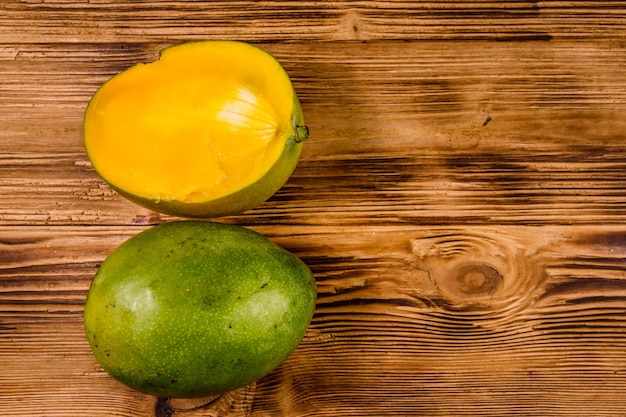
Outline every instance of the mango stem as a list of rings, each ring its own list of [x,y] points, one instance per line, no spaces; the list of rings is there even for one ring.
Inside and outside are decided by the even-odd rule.
[[[294,135],[295,141],[296,143],[300,143],[304,141],[308,138],[310,134],[308,126],[304,125],[296,125],[298,124],[294,125]]]

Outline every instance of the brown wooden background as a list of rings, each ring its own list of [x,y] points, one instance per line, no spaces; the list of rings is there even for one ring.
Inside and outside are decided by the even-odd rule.
[[[0,4],[0,415],[14,416],[626,416],[626,1],[219,1],[3,0]],[[267,203],[242,215],[219,220],[257,229],[302,258],[316,274],[320,298],[310,330],[298,350],[270,376],[210,403],[161,400],[134,392],[109,378],[94,361],[82,331],[82,308],[86,290],[100,262],[118,244],[152,224],[173,220],[135,206],[112,192],[93,171],[82,149],[81,124],[87,101],[101,83],[136,62],[153,60],[162,48],[185,40],[232,39],[252,42],[278,57],[292,78],[311,131],[300,165],[286,186]]]

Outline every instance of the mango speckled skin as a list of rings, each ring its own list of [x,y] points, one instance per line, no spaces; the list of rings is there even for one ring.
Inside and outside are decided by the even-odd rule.
[[[100,267],[91,285],[85,306],[84,321],[86,334],[96,359],[112,377],[137,390],[161,397],[197,397],[222,393],[248,384],[269,373],[289,356],[301,341],[311,320],[316,302],[316,282],[308,267],[299,259],[258,233],[238,226],[199,221],[175,221],[150,228],[126,241],[110,254]]]

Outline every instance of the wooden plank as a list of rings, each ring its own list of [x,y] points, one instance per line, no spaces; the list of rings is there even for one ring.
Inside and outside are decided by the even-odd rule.
[[[625,184],[626,78],[624,44],[563,42],[502,42],[407,42],[342,43],[329,48],[322,44],[261,44],[283,62],[294,81],[313,137],[307,142],[301,163],[287,186],[266,204],[253,211],[246,222],[304,224],[450,224],[456,222],[550,224],[610,223],[626,213]],[[109,77],[137,62],[154,60],[163,44],[147,43],[135,45],[63,44],[17,44],[6,46],[0,68],[0,114],[2,147],[0,151],[0,224],[126,224],[159,222],[164,218],[125,201],[108,188],[92,169],[82,148],[82,115],[91,94]]]
[[[626,149],[625,28],[626,1],[399,1],[222,1],[4,0],[0,6],[0,408],[5,416],[326,416],[626,416],[626,227]],[[212,400],[157,399],[133,391],[110,379],[94,360],[82,330],[83,297],[98,266],[114,247],[149,225],[174,220],[136,206],[115,194],[94,172],[82,149],[82,114],[91,95],[107,78],[137,62],[153,61],[161,48],[186,40],[238,39],[255,43],[276,56],[292,78],[312,134],[296,172],[284,188],[263,205],[243,215],[219,219],[254,228],[302,258],[315,272],[320,295],[313,323],[298,350],[280,367],[259,382]]]
[[[512,43],[398,42],[357,43],[347,42],[329,48],[323,44],[258,44],[279,59],[288,71],[309,116],[326,135],[333,129],[351,127],[356,134],[368,128],[385,129],[382,118],[393,127],[402,122],[398,140],[407,141],[405,130],[413,129],[415,134],[434,129],[447,133],[451,130],[485,132],[499,120],[494,116],[514,116],[529,124],[523,128],[543,128],[535,119],[542,121],[553,114],[562,118],[569,112],[582,124],[582,132],[593,136],[589,139],[604,138],[621,121],[615,117],[624,107],[626,92],[620,83],[625,71],[622,64],[626,51],[622,44],[594,42],[516,42]],[[80,146],[80,121],[88,100],[98,87],[110,77],[137,62],[147,62],[157,58],[159,50],[170,44],[147,43],[130,46],[122,43],[102,46],[97,44],[5,45],[0,58],[0,73],[3,77],[0,113],[7,128],[2,133],[4,139],[31,133],[27,141],[6,142],[7,151],[18,144],[27,150],[46,146],[55,150],[78,150]],[[586,113],[603,112],[606,120],[595,121],[579,120]],[[24,131],[36,120],[43,128],[34,132]],[[417,146],[430,147],[435,139],[426,137]],[[63,141],[51,142],[48,134],[64,135]],[[594,130],[585,124],[595,122]],[[516,140],[527,141],[528,136]],[[578,138],[578,143],[588,138]]]
[[[203,407],[201,402],[176,401],[164,402],[134,392],[111,380],[95,362],[82,333],[82,301],[97,266],[114,247],[145,227],[63,226],[48,227],[6,226],[0,228],[0,400],[4,416],[167,415],[185,408],[200,407],[188,415],[362,416],[425,415],[486,416],[490,415],[617,416],[626,414],[626,341],[623,330],[626,324],[626,229],[622,226],[464,226],[428,227],[331,227],[259,226],[254,228],[302,258],[312,268],[318,281],[319,299],[312,325],[299,349],[278,370],[245,389],[237,390]]]
[[[135,42],[150,39],[158,42],[213,38],[240,39],[250,41],[289,41],[298,40],[329,41],[399,39],[428,40],[469,40],[484,39],[509,40],[588,39],[621,39],[625,29],[626,4],[622,1],[487,1],[452,2],[444,0],[426,1],[340,1],[328,2],[306,1],[236,1],[228,2],[194,1],[147,1],[133,2],[99,1],[78,2],[74,1],[6,0],[0,4],[0,42]]]

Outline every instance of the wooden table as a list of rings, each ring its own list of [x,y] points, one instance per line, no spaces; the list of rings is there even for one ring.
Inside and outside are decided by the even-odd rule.
[[[4,0],[0,5],[0,415],[15,416],[626,416],[626,1],[332,1],[156,1]],[[291,76],[312,134],[296,171],[285,187],[266,203],[242,215],[218,219],[256,229],[303,259],[317,276],[319,299],[313,322],[299,350],[269,376],[209,403],[159,399],[132,391],[111,379],[95,362],[81,328],[85,294],[98,265],[119,243],[152,225],[174,219],[135,206],[109,189],[91,168],[82,146],[82,116],[89,98],[106,79],[135,63],[155,60],[160,49],[186,40],[233,39],[251,42],[276,56]]]

